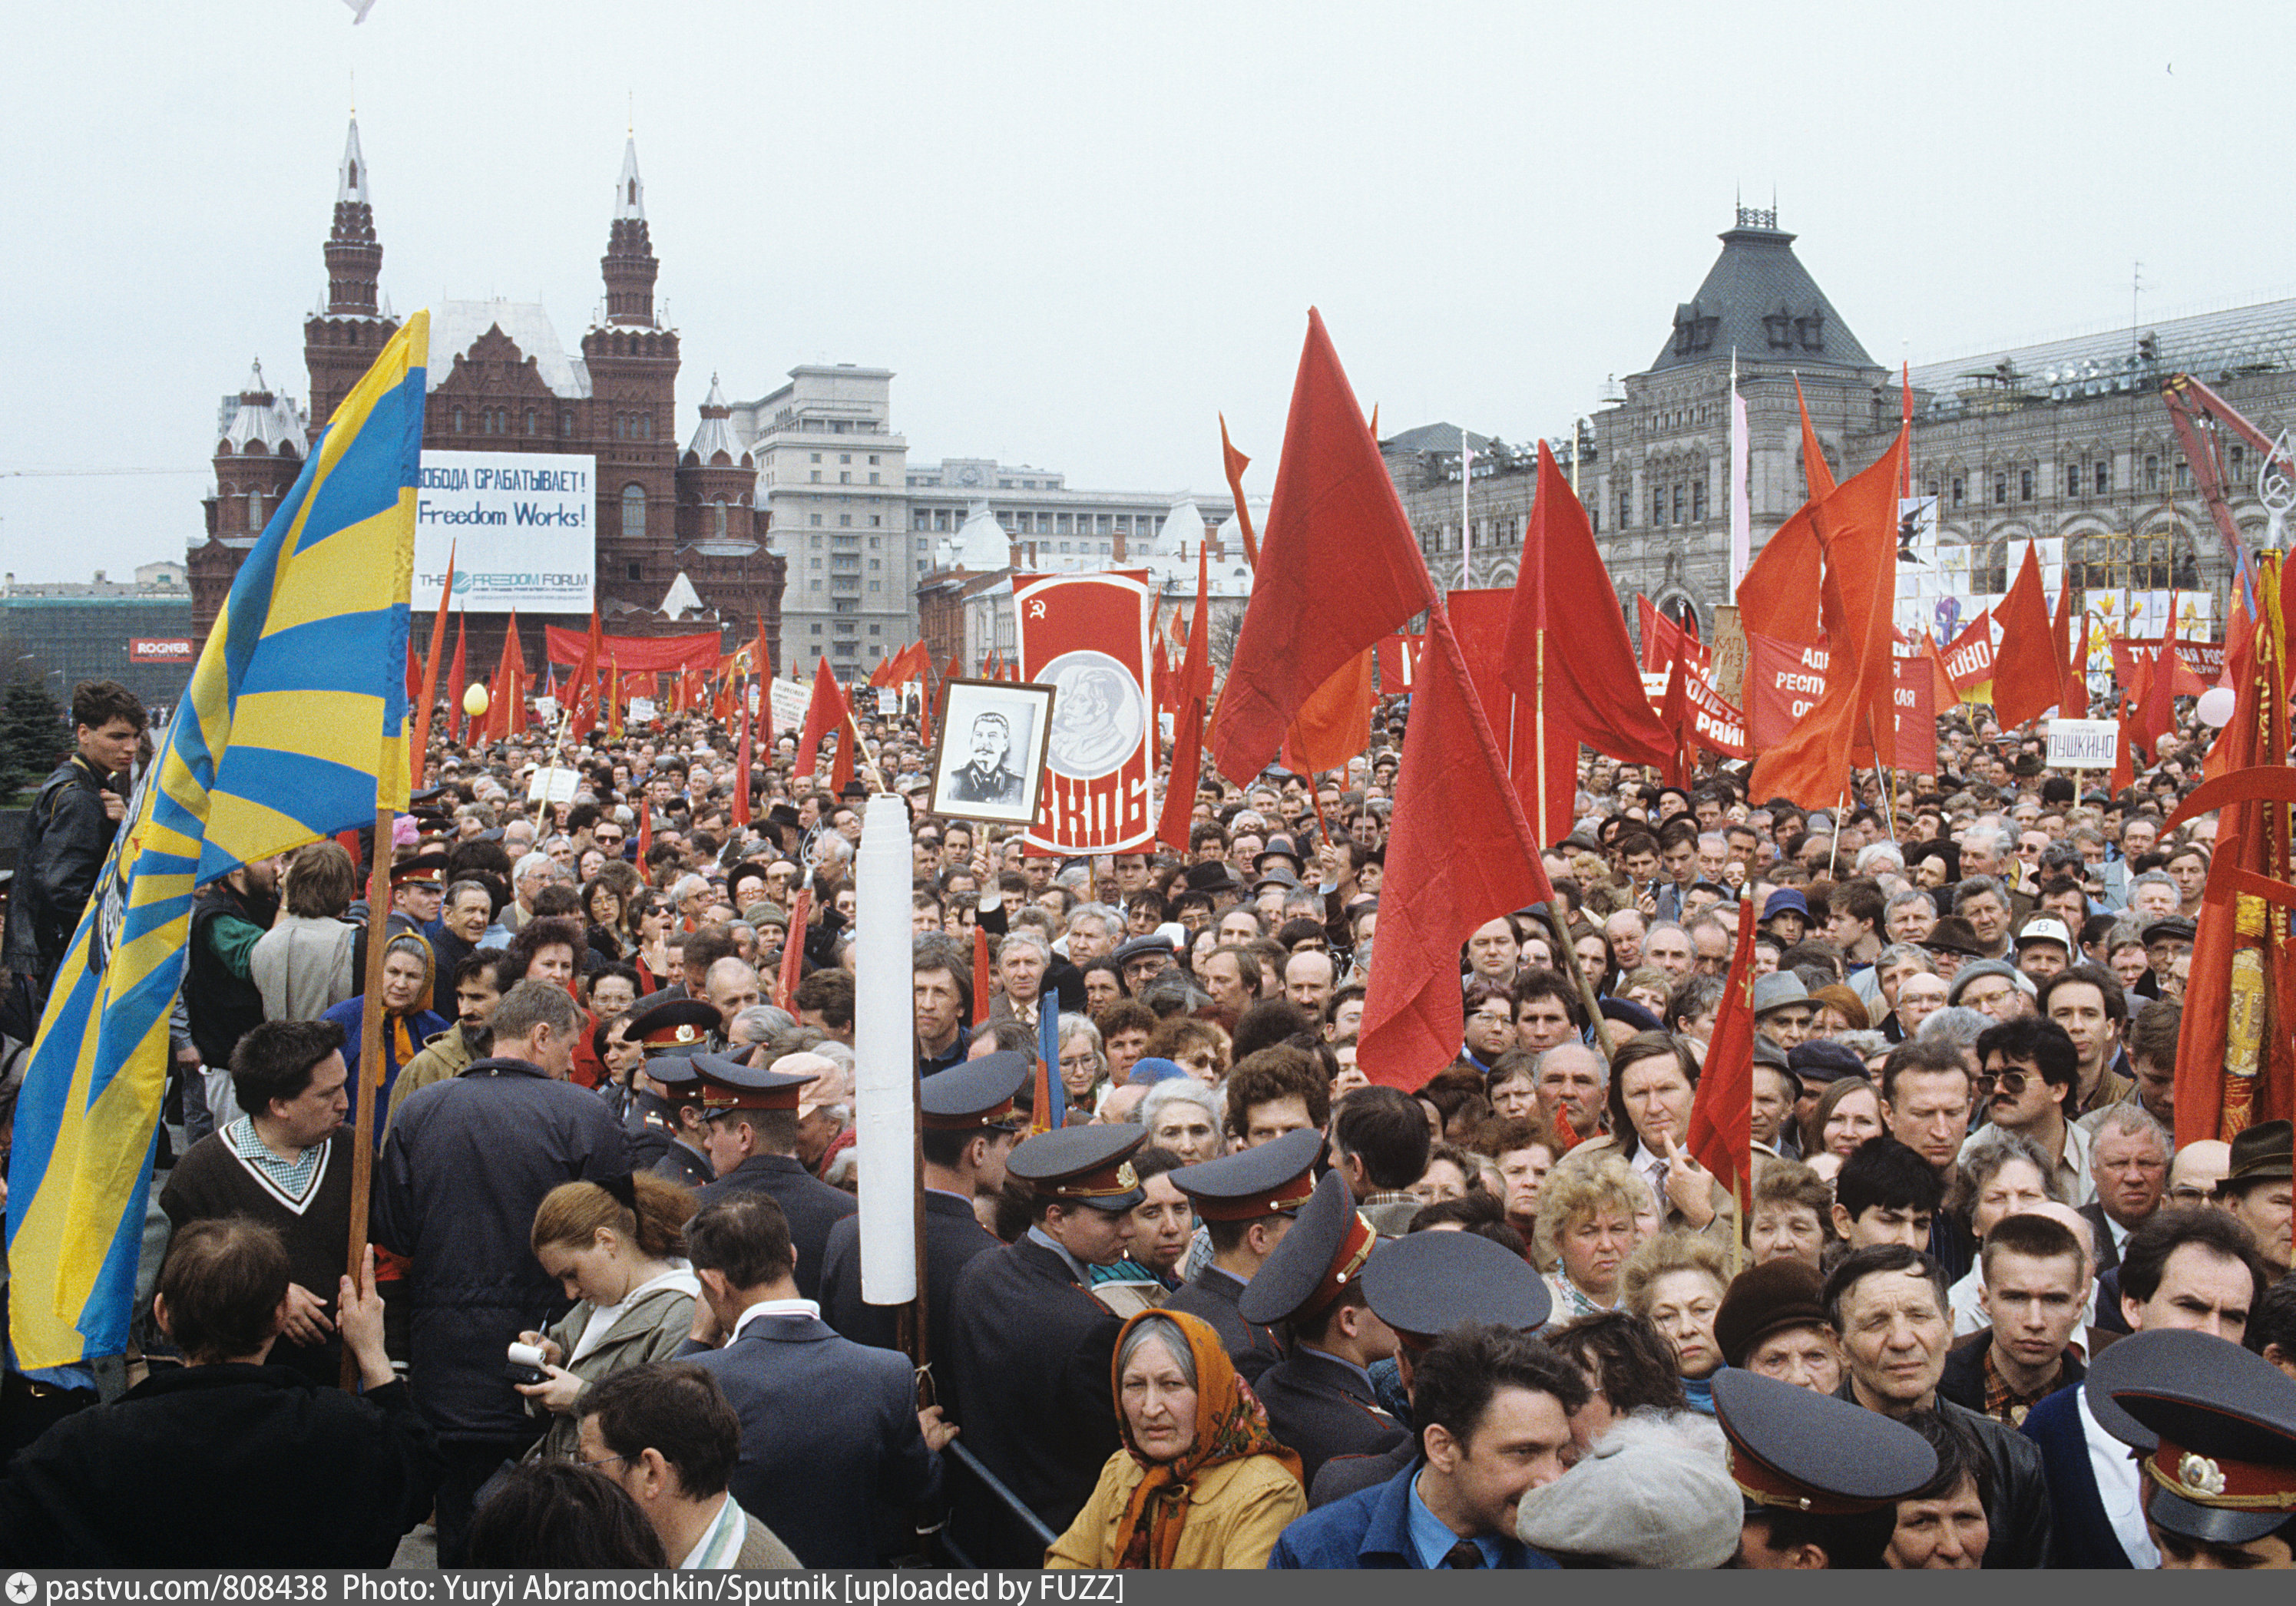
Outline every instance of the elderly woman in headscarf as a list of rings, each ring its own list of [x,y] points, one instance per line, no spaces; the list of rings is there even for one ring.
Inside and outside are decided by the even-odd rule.
[[[1260,1404],[1236,1372],[1215,1329],[1193,1315],[1152,1308],[1132,1316],[1120,1332],[1111,1369],[1123,1446],[1107,1461],[1093,1495],[1067,1531],[1046,1551],[1046,1569],[1261,1569],[1283,1528],[1307,1510],[1298,1455],[1273,1439]]]
[[[357,1099],[364,1036],[370,1028],[381,1032],[382,1080],[373,1109],[387,1111],[390,1089],[400,1071],[435,1037],[448,1030],[454,1023],[432,1007],[436,963],[430,943],[419,934],[403,931],[390,938],[383,956],[381,989],[379,1000],[362,994],[326,1011],[321,1018],[341,1026],[346,1037],[342,1052],[349,1075],[347,1087]],[[374,1124],[379,1143],[383,1124],[377,1119]]]

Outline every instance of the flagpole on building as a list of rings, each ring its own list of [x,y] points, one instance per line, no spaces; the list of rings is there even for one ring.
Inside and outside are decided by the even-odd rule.
[[[382,995],[390,896],[389,863],[396,811],[382,799],[380,774],[367,892],[368,917],[363,983],[367,1012],[362,1025],[357,1087],[348,1114],[352,1157],[347,1266],[354,1291],[365,1295],[364,1276],[375,1143],[372,1132],[378,1087],[382,1077],[383,1022],[377,1017]],[[345,1344],[340,1357],[340,1387],[356,1393],[360,1378],[359,1364],[349,1345]]]

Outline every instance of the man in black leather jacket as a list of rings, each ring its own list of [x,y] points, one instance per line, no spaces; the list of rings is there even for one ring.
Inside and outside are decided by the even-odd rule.
[[[128,774],[147,720],[135,695],[114,681],[78,684],[72,697],[77,750],[45,781],[25,822],[1,956],[10,975],[8,996],[0,1011],[0,1032],[20,1042],[31,1040],[52,984],[124,815]]]
[[[1824,1302],[1842,1348],[1848,1373],[1839,1397],[1900,1420],[1915,1410],[1931,1410],[1973,1431],[1987,1452],[1995,1473],[1987,1504],[1991,1536],[1983,1562],[1988,1569],[2039,1569],[2047,1565],[2053,1516],[2043,1460],[2038,1446],[2002,1422],[1943,1399],[1937,1391],[1951,1343],[1951,1322],[1943,1273],[1928,1256],[1899,1242],[1857,1249],[1841,1260],[1824,1283]]]

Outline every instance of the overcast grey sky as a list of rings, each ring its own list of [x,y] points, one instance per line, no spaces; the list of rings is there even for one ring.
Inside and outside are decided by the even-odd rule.
[[[133,1],[115,6],[21,6],[11,15],[12,91],[0,104],[12,189],[0,469],[174,469],[173,476],[0,479],[0,545],[19,579],[76,579],[181,553],[200,528],[217,403],[259,354],[272,380],[302,397],[301,322],[315,302],[354,74],[390,298],[401,315],[442,296],[541,299],[570,349],[591,317],[627,111],[633,105],[662,297],[684,338],[680,438],[715,370],[734,397],[758,396],[798,362],[847,361],[895,369],[894,414],[916,460],[981,454],[1067,471],[1074,486],[1176,491],[1219,484],[1218,409],[1268,489],[1308,306],[1319,305],[1362,400],[1390,431],[1442,419],[1517,440],[1563,431],[1605,381],[1646,365],[1710,263],[1739,186],[1799,234],[1802,259],[1877,360],[1928,359],[2129,320],[2131,263],[2144,261],[2143,316],[2294,292],[2285,175],[2292,9],[2284,4],[813,4],[377,0],[363,25],[337,0]]]

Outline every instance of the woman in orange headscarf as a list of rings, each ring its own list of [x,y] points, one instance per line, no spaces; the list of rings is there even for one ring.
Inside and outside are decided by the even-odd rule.
[[[1120,1334],[1111,1369],[1123,1446],[1111,1457],[1086,1506],[1046,1554],[1047,1569],[1261,1569],[1282,1529],[1306,1511],[1299,1456],[1273,1439],[1260,1404],[1235,1371],[1214,1328],[1193,1315],[1152,1308],[1132,1316]]]

